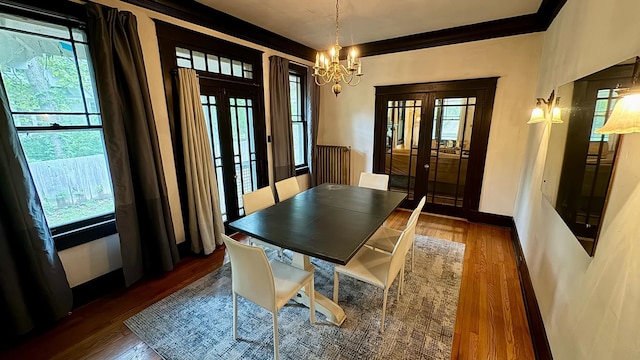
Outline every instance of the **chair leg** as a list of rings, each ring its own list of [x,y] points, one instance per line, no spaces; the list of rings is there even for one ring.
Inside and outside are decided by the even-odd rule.
[[[334,283],[333,296],[333,300],[337,305],[338,301],[339,285],[339,273],[334,271]]]
[[[413,242],[412,241],[411,256],[411,271],[412,273],[414,269],[414,265],[415,247],[415,238]]]
[[[402,280],[403,274],[401,274],[399,280],[398,278],[398,283],[397,296],[396,303],[398,303],[400,299],[400,297],[402,290]]]
[[[384,333],[385,316],[386,312],[387,298],[388,293],[388,289],[385,289],[384,291],[383,304],[381,321],[381,325],[380,332],[383,333]]]
[[[273,328],[274,336],[273,334],[274,340],[274,359],[277,360],[279,359],[279,339],[278,332],[277,315],[277,311],[275,311],[271,314],[273,314]]]
[[[233,330],[234,340],[238,340],[237,327],[237,295],[234,291],[232,294],[233,302]]]
[[[309,308],[310,312],[310,321],[313,326],[316,322],[315,305],[315,300],[314,279],[314,275],[312,275],[309,284],[308,291],[308,295],[310,300],[310,304]]]

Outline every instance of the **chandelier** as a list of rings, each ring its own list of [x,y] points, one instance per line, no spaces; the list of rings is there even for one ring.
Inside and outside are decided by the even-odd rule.
[[[342,90],[341,82],[353,86],[358,85],[363,74],[360,59],[356,57],[356,50],[353,46],[348,53],[346,66],[340,64],[340,51],[342,48],[339,44],[339,0],[336,0],[336,39],[335,44],[329,50],[329,56],[325,55],[324,52],[317,52],[316,57],[313,74],[316,84],[322,86],[333,82],[332,91],[337,96]]]

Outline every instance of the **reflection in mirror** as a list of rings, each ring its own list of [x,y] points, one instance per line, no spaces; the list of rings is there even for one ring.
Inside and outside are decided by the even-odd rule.
[[[558,89],[558,95],[562,100],[562,117],[565,123],[552,125],[542,184],[542,192],[590,256],[594,255],[602,219],[605,209],[619,142],[619,135],[597,135],[595,131],[604,125],[619,98],[618,89],[630,86],[633,69],[634,58],[625,62],[564,85]]]

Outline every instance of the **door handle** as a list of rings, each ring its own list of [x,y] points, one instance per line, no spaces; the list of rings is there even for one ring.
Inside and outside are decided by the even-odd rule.
[[[427,170],[431,167],[430,166],[429,164],[425,164],[424,167],[425,170]]]

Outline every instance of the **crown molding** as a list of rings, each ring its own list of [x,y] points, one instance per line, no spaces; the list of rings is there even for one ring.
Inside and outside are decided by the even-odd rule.
[[[354,45],[358,48],[361,57],[372,56],[454,44],[488,39],[546,31],[567,0],[543,0],[536,13],[474,24],[411,35],[371,42]]]
[[[545,31],[550,25],[567,0],[543,0],[536,13],[440,30],[371,42],[356,45],[362,57],[378,55],[419,49],[523,34]],[[163,0],[122,0],[122,1],[196,24],[294,56],[312,61],[315,59],[316,50],[270,31],[195,1]]]
[[[278,51],[304,59],[311,60],[315,59],[316,50],[270,31],[195,1],[165,0],[122,0],[122,1],[170,16],[215,30],[256,44],[265,46]]]

